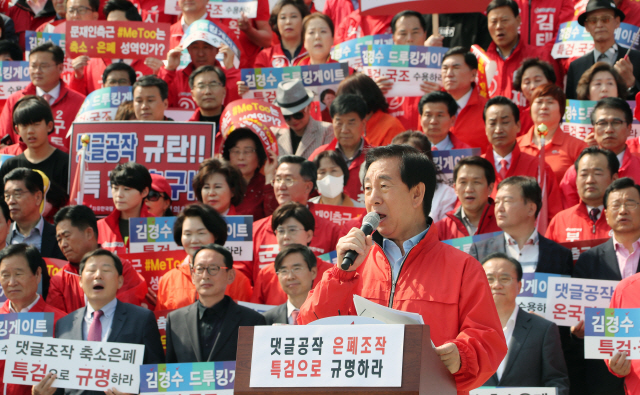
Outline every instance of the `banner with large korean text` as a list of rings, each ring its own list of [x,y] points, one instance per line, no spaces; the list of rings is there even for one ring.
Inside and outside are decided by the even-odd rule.
[[[160,278],[169,271],[181,265],[186,256],[186,251],[182,250],[176,250],[153,252],[132,253],[120,254],[119,257],[123,262],[128,261],[134,269],[144,277],[150,291],[155,295],[158,291],[158,287]]]
[[[235,130],[244,127],[248,128],[258,136],[266,152],[270,150],[278,155],[278,144],[272,129],[288,127],[284,119],[279,107],[264,101],[255,99],[240,99],[232,102],[227,105],[221,115],[220,122],[220,127],[221,133],[224,139]]]
[[[348,66],[356,70],[360,71],[362,67],[361,51],[363,46],[376,45],[393,45],[393,36],[390,34],[380,34],[361,37],[339,43],[333,46],[331,50],[331,58],[339,62],[348,64]]]
[[[479,388],[469,391],[469,395],[557,395],[557,387],[479,387]]]
[[[241,69],[241,80],[245,82],[249,90],[243,97],[245,99],[255,99],[267,101],[273,103],[276,97],[276,90],[280,82],[296,79],[301,79],[305,87],[315,93],[314,101],[319,101],[321,93],[326,90],[332,90],[336,93],[338,84],[349,75],[348,65],[345,63],[328,63],[319,65],[296,66],[277,68],[267,68],[245,69]]]
[[[563,131],[579,139],[584,140],[589,133],[593,132],[593,127],[591,123],[591,114],[597,102],[595,101],[579,100],[572,100],[568,99],[562,127]],[[632,124],[632,129],[628,139],[632,139],[640,136],[640,122],[634,116]],[[632,113],[635,111],[636,101],[627,101],[627,102],[631,108]]]
[[[31,83],[29,72],[29,61],[0,61],[1,72],[0,79],[0,100],[5,100],[14,93],[23,89]]]
[[[209,0],[207,7],[208,18],[226,18],[239,19],[243,13],[247,18],[252,19],[257,17],[258,0]],[[181,15],[181,10],[178,4],[178,0],[165,0],[164,13],[168,15]]]
[[[640,308],[626,309],[602,308],[585,308],[585,327],[584,350],[586,359],[610,359],[618,352],[625,352],[628,360],[635,360],[640,359],[640,330],[638,330],[640,323]]]
[[[129,219],[129,253],[150,252],[154,252],[174,250],[183,250],[183,247],[177,245],[174,240],[173,233],[174,225],[176,221],[176,217],[146,217],[142,218],[133,218]]]
[[[575,326],[581,321],[585,319],[584,310],[589,307],[598,308],[605,308],[609,306],[614,291],[619,281],[585,279],[562,277],[554,277],[549,279],[547,295],[547,300],[546,319],[555,323],[559,326]]]
[[[25,59],[29,60],[29,55],[32,49],[47,42],[51,42],[65,50],[66,50],[65,41],[65,35],[62,33],[47,33],[31,31],[25,31]],[[65,55],[63,72],[61,75],[61,79],[68,84],[71,82],[72,75],[74,72],[72,65],[72,58]]]
[[[561,23],[558,32],[551,54],[555,59],[566,58],[581,57],[594,49],[594,43],[591,34],[582,26],[576,21]],[[615,40],[618,45],[624,48],[630,48],[638,49],[638,37],[639,27],[629,24],[623,22],[614,32]]]
[[[168,364],[140,365],[140,395],[160,395],[170,393],[207,395],[232,395],[235,382],[236,361],[226,361],[222,362],[201,362]]]
[[[315,204],[312,206],[315,217],[321,217],[341,226],[346,222],[365,215],[367,210],[363,207],[348,207],[331,205],[321,204]]]
[[[144,59],[151,57],[165,60],[170,49],[170,25],[166,23],[157,23],[151,24],[142,22],[122,21],[96,21],[67,21],[65,34],[66,40],[66,53],[68,57],[73,58],[82,55],[101,58],[130,59]]]
[[[253,261],[253,216],[234,215],[232,216],[224,216],[224,219],[227,224],[227,239],[224,245],[224,247],[232,253],[234,261]]]
[[[453,170],[460,159],[471,156],[478,156],[482,153],[480,148],[466,148],[468,149],[445,150],[432,151],[434,163],[438,169],[443,173],[448,185],[452,186],[454,182],[453,177]]]
[[[502,230],[497,232],[487,233],[483,234],[465,237],[452,239],[448,240],[443,240],[442,242],[450,245],[466,253],[469,253],[472,244],[491,238],[498,235],[503,234]]]
[[[58,375],[52,386],[58,388],[104,391],[114,387],[123,393],[138,393],[140,382],[139,366],[143,363],[145,345],[121,343],[86,341],[50,338],[42,338],[35,342],[31,336],[12,335],[9,340],[4,376],[4,383],[26,385],[37,385],[49,371]]]
[[[527,312],[534,312],[540,314],[541,316],[545,314],[548,288],[548,281],[549,277],[556,277],[561,276],[557,274],[543,273],[536,272],[534,273],[523,273],[522,280],[522,288],[516,298],[517,305],[523,310]]]
[[[442,84],[441,67],[444,55],[449,48],[401,45],[369,45],[361,47],[362,71],[374,80],[378,77],[384,77],[393,80],[393,86],[384,96],[389,97],[420,97],[424,94],[419,87],[422,81]]]
[[[9,338],[13,335],[21,335],[35,337],[53,337],[54,317],[54,313],[34,312],[27,312],[23,313],[16,313],[0,314],[0,360],[6,359],[9,346]]]
[[[86,98],[76,116],[75,121],[82,122],[95,121],[93,122],[115,120],[115,116],[119,106],[123,101],[132,101],[132,88],[129,86],[117,86],[98,89],[90,93]]]
[[[238,69],[241,54],[239,49],[233,40],[219,27],[214,23],[206,19],[200,19],[190,24],[186,30],[181,40],[181,44],[184,48],[188,47],[187,42],[191,42],[195,39],[204,41],[217,48],[219,48],[222,44],[228,46],[234,54],[234,67]]]
[[[345,326],[340,325],[330,326],[258,326],[254,328],[250,387],[400,387],[402,378],[404,338],[404,325],[358,325],[354,335],[345,335]]]
[[[70,180],[72,180],[78,168],[78,150],[82,148],[81,137],[86,134],[90,139],[85,160],[83,204],[91,208],[97,216],[108,216],[114,209],[109,183],[109,172],[113,170],[117,164],[132,161],[144,164],[150,172],[163,175],[172,187],[172,209],[177,214],[187,205],[196,200],[192,188],[192,182],[202,161],[213,156],[214,128],[213,123],[191,122],[184,123],[176,122],[124,122],[112,121],[94,123],[82,122],[74,123],[70,151]]]
[[[604,243],[610,239],[593,239],[591,240],[579,240],[568,242],[558,243],[561,245],[569,249],[572,253],[572,257],[574,265],[576,264],[578,259],[581,254],[596,246]],[[577,233],[578,237],[583,229],[579,228],[571,229],[572,228],[567,228],[567,235],[571,234],[574,235]],[[613,234],[611,232],[611,237]]]

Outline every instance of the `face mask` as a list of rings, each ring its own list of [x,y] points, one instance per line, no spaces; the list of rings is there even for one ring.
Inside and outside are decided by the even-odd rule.
[[[344,175],[338,177],[327,175],[321,180],[317,181],[317,187],[320,195],[325,196],[328,198],[334,198],[338,196],[343,192],[344,184]]]

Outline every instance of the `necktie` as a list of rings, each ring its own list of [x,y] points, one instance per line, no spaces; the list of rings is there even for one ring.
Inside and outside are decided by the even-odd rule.
[[[589,216],[592,222],[597,222],[598,216],[600,213],[600,209],[596,208],[590,209]]]
[[[102,310],[98,310],[93,313],[93,319],[90,325],[87,338],[88,341],[102,341],[102,325],[100,319],[100,317],[104,314]]]
[[[292,311],[291,315],[293,322],[292,326],[293,325],[297,325],[297,318],[299,314],[299,310],[296,309]]]
[[[51,105],[52,104],[51,102],[53,98],[53,96],[47,93],[45,93],[45,94],[41,96]]]
[[[507,174],[508,167],[508,163],[505,159],[501,159],[503,160],[500,160],[501,169],[500,169],[499,173],[502,179],[505,179]]]
[[[431,150],[433,151],[437,151],[438,149],[436,146],[432,146]]]
[[[597,61],[606,61],[607,59],[607,57],[605,53],[601,53],[598,57]]]

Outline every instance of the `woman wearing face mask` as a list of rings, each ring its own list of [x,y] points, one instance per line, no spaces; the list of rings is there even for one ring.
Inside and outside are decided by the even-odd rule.
[[[344,193],[344,188],[347,184],[349,177],[349,172],[348,167],[341,155],[334,151],[324,151],[317,156],[314,160],[317,170],[317,187],[319,195],[308,200],[313,203],[350,207],[364,207],[364,205],[352,199]]]
[[[185,208],[178,216],[174,225],[174,240],[179,246],[183,246],[187,255],[182,264],[166,273],[159,281],[156,306],[155,311],[171,310],[183,307],[195,302],[196,290],[191,278],[191,258],[198,249],[207,244],[216,243],[223,246],[227,238],[227,224],[219,213],[208,205],[194,204]],[[235,301],[249,301],[253,291],[249,279],[237,269],[235,279],[227,288],[225,294],[230,296]]]

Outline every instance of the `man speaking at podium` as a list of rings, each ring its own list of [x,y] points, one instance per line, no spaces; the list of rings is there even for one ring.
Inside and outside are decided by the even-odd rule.
[[[506,354],[507,348],[502,328],[484,271],[480,263],[466,253],[438,241],[438,232],[429,216],[436,183],[435,168],[428,158],[410,146],[390,145],[371,149],[366,156],[364,186],[366,211],[379,213],[380,223],[376,232],[366,237],[362,230],[354,228],[337,243],[338,263],[342,262],[347,251],[354,250],[358,255],[352,266],[346,271],[341,269],[339,264],[325,272],[321,281],[310,293],[299,314],[298,324],[306,324],[317,319],[331,316],[356,314],[352,295],[357,294],[379,304],[399,310],[419,313],[430,328],[431,338],[442,361],[455,378],[458,395],[480,386],[493,375]]]

